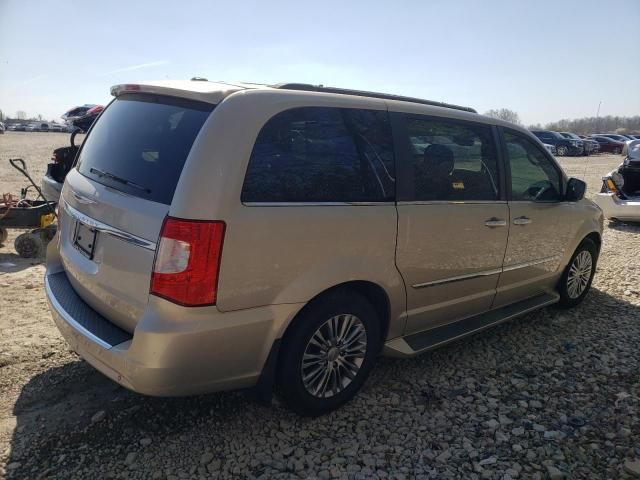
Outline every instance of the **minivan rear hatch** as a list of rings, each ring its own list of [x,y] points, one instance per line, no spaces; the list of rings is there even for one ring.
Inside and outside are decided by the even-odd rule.
[[[159,233],[170,206],[180,176],[189,153],[199,132],[214,107],[212,103],[149,93],[127,93],[119,96],[105,109],[90,131],[79,153],[77,165],[67,176],[60,213],[60,252],[68,278],[79,295],[95,309],[123,329],[132,332],[148,301],[150,280]]]

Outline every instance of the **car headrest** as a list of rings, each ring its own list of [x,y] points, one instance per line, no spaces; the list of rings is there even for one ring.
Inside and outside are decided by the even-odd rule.
[[[432,171],[437,171],[441,173],[451,173],[454,168],[454,155],[452,150],[446,146],[438,144],[432,144],[425,148],[423,155],[425,166]]]

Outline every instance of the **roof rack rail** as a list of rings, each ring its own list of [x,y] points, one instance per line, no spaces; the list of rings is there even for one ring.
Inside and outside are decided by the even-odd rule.
[[[298,83],[281,83],[272,85],[273,88],[306,91],[315,92],[330,93],[368,97],[416,103],[453,109],[474,113],[478,113],[475,109],[457,105],[405,96],[366,91],[331,87],[326,87],[321,85],[317,85]]]

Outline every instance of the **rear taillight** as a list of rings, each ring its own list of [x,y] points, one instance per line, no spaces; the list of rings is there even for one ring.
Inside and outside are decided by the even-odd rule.
[[[160,236],[160,240],[156,254],[151,281],[150,293],[184,306],[195,306],[212,305],[216,303],[219,268],[225,231],[225,223],[221,221],[206,221],[190,220],[168,217],[164,221]]]

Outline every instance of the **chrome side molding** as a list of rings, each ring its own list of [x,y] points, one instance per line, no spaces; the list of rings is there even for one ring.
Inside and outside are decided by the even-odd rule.
[[[552,256],[536,260],[502,267],[502,268],[483,271],[470,274],[461,275],[433,281],[415,284],[411,287],[416,289],[445,284],[487,276],[489,276],[528,267],[550,262],[560,260],[561,256]]]
[[[536,265],[550,262],[560,260],[562,256],[551,256],[540,259],[531,261],[507,266],[503,266],[502,271],[504,272],[511,271]]]
[[[412,285],[413,288],[421,288],[438,285],[449,283],[476,278],[493,275],[497,274],[502,273],[502,269],[494,269],[490,270],[457,276],[418,284]]]

